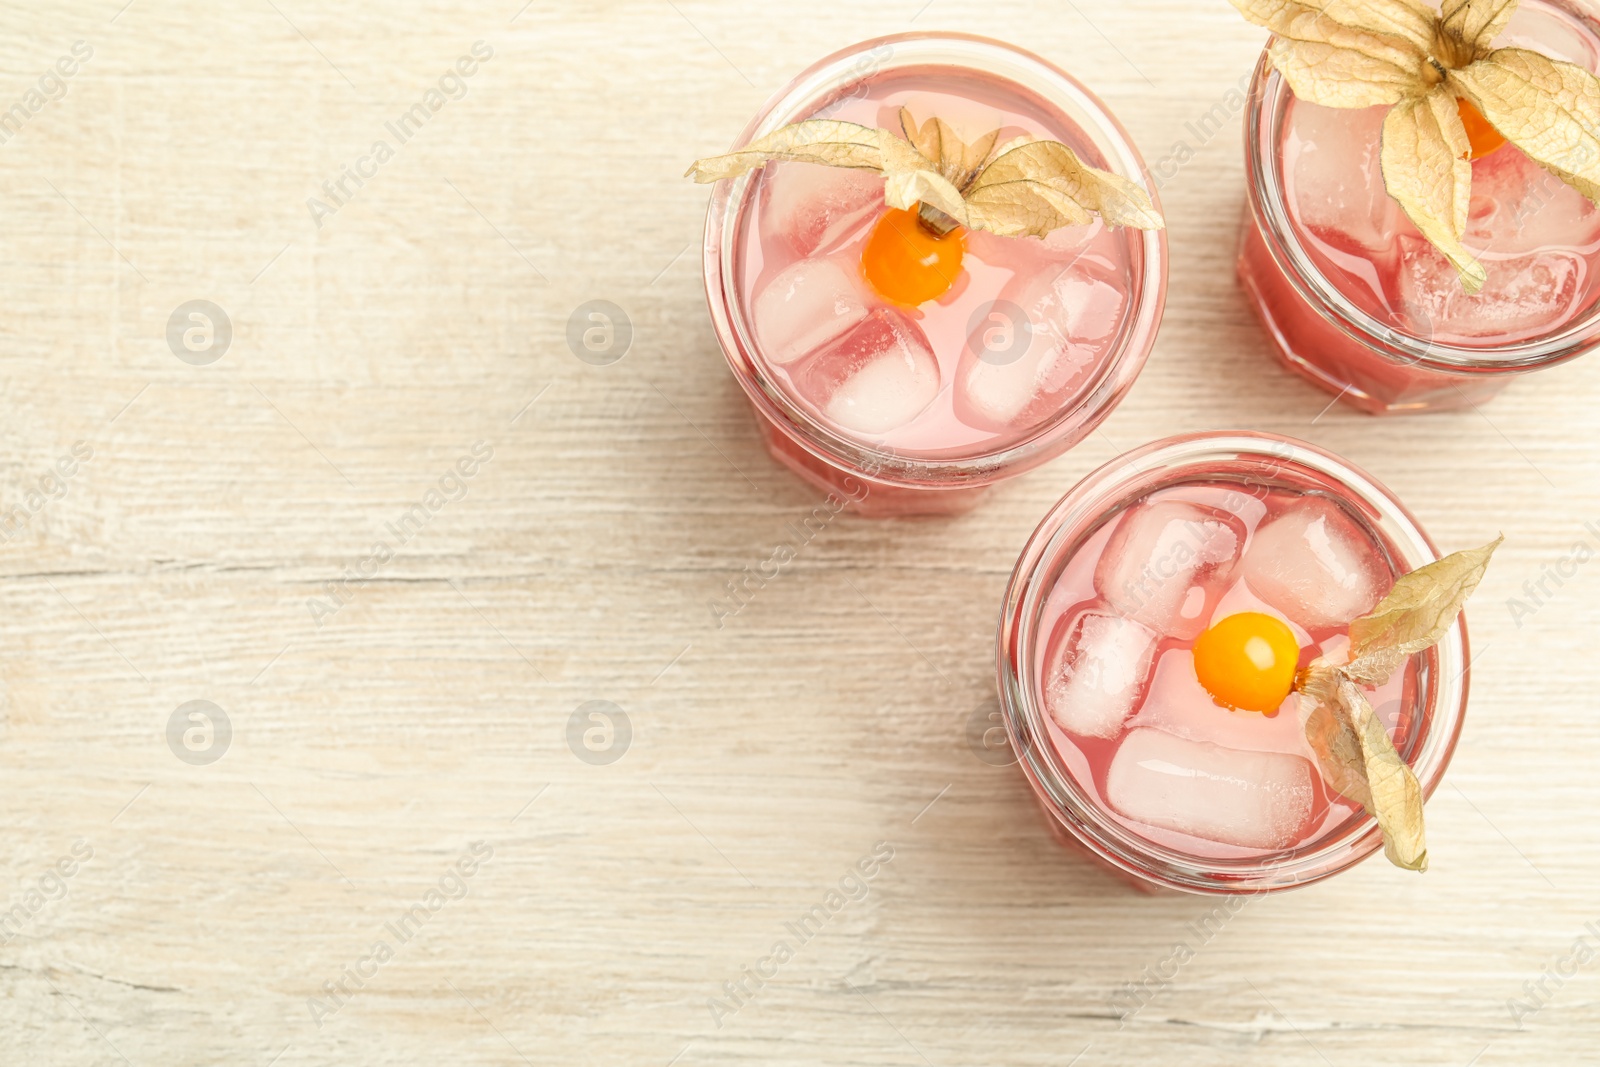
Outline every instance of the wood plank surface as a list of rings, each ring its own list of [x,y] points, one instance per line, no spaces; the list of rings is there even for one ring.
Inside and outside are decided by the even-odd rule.
[[[0,556],[0,983],[0,1062],[61,1065],[570,1064],[1512,1065],[1589,1062],[1600,1013],[1597,801],[1600,563],[1578,566],[1525,618],[1508,605],[1581,542],[1600,547],[1600,360],[1584,359],[1518,383],[1481,412],[1374,421],[1272,366],[1231,271],[1243,193],[1239,117],[1208,141],[1188,129],[1249,72],[1263,39],[1220,0],[549,3],[89,0],[69,6],[0,6],[0,111],[38,91],[49,98],[0,147],[0,511],[26,510]],[[1375,861],[1320,886],[1257,901],[1197,934],[1214,901],[1136,894],[1052,842],[1017,771],[978,758],[967,730],[994,702],[993,632],[1000,594],[1022,541],[1060,493],[1117,452],[1170,433],[1239,426],[1296,434],[1344,454],[1391,485],[1447,549],[1508,537],[1469,614],[1477,653],[1470,716],[1447,783],[1428,807],[1432,870],[1414,878]],[[916,29],[968,30],[1022,43],[1072,71],[1107,100],[1152,161],[1193,153],[1163,188],[1173,260],[1165,325],[1143,377],[1099,434],[954,521],[835,520],[724,626],[710,610],[732,579],[763,561],[817,498],[768,459],[707,323],[697,250],[708,192],[680,178],[689,159],[722,149],[772,91],[820,55],[870,36]],[[623,307],[635,333],[626,358],[603,368],[576,360],[564,340],[570,313],[597,298]],[[233,332],[220,359],[192,366],[168,347],[168,318],[193,299],[221,306]],[[232,735],[209,765],[178,758],[190,701],[222,709]],[[463,90],[402,143],[385,132],[482,41]],[[582,742],[594,700],[621,710],[608,764]],[[306,203],[358,164],[373,174],[330,214]],[[1160,973],[1147,1005],[1123,1019],[1126,985]],[[67,79],[48,76],[81,40],[92,52]],[[393,158],[361,164],[383,138]]]

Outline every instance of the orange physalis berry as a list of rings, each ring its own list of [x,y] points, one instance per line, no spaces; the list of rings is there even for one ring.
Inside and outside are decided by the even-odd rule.
[[[917,211],[890,208],[875,224],[862,253],[863,274],[874,290],[887,301],[907,307],[914,307],[942,295],[951,288],[961,273],[965,247],[962,229],[957,228],[942,236],[936,235],[919,221]]]
[[[1505,137],[1486,119],[1476,107],[1464,98],[1458,97],[1456,101],[1458,112],[1466,129],[1470,146],[1465,158],[1471,160],[1484,157],[1504,146],[1507,142]]]
[[[1256,612],[1244,612],[1229,616],[1217,622],[1198,637],[1193,647],[1194,664],[1199,681],[1218,703],[1234,709],[1274,714],[1288,696],[1294,684],[1300,648],[1295,636],[1286,624],[1272,616]]]

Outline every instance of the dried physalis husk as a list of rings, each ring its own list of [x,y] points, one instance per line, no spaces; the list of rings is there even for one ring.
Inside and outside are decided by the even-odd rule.
[[[919,125],[904,107],[899,114],[904,138],[886,130],[833,120],[808,120],[785,126],[728,154],[695,161],[686,174],[703,184],[737,176],[777,159],[881,171],[885,178],[885,201],[889,207],[918,211],[922,223],[943,234],[958,225],[1006,236],[1043,236],[1062,226],[1088,224],[1096,214],[1108,225],[1160,230],[1165,225],[1144,188],[1126,178],[1084,164],[1068,146],[1054,141],[1020,138],[997,147],[998,129],[968,143],[937,116]]]
[[[909,142],[924,158],[934,163],[937,170],[959,190],[965,188],[988,160],[998,139],[999,129],[992,130],[968,145],[942,118],[932,117],[918,127],[909,109],[902,107],[898,113],[902,131]]]
[[[1363,806],[1378,822],[1388,860],[1404,869],[1423,871],[1427,865],[1421,785],[1398,753],[1361,687],[1381,685],[1413,655],[1432,647],[1449,632],[1464,604],[1481,579],[1502,537],[1483,547],[1454,553],[1402,576],[1373,610],[1350,624],[1350,647],[1340,661],[1317,659],[1302,672],[1295,685],[1308,709],[1304,730],[1329,787]]]
[[[1067,146],[1055,141],[1023,139],[1005,145],[991,162],[979,172],[963,191],[974,226],[1004,236],[1043,235],[1060,226],[1085,224],[1096,214],[1108,225],[1152,230],[1164,228],[1163,220],[1142,188],[1125,177],[1084,165]]]
[[[1335,108],[1391,107],[1384,121],[1380,159],[1386,188],[1421,232],[1458,270],[1465,292],[1476,293],[1487,280],[1484,268],[1463,243],[1471,191],[1473,145],[1457,101],[1474,108],[1505,140],[1589,199],[1600,205],[1600,80],[1589,70],[1524,49],[1491,47],[1516,10],[1518,0],[1445,0],[1439,12],[1421,0],[1230,0],[1247,19],[1274,32],[1267,56],[1300,99]]]

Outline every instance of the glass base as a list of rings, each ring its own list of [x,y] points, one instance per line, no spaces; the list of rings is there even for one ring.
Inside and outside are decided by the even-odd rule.
[[[1087,847],[1063,826],[1058,816],[1034,793],[1035,805],[1050,834],[1060,845],[1113,877],[1125,888],[1146,896],[1176,898],[1190,895],[1138,876],[1116,865]]]
[[[844,500],[843,510],[869,518],[928,516],[953,516],[967,513],[979,504],[990,488],[986,485],[962,488],[912,488],[885,483],[864,475],[832,466],[805,450],[756,411],[756,416],[766,447],[773,458],[819,491]]]

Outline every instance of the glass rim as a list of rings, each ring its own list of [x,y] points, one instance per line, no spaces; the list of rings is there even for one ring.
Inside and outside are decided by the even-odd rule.
[[[1316,446],[1281,435],[1249,431],[1190,433],[1161,439],[1121,455],[1086,475],[1052,507],[1029,538],[1008,581],[997,634],[997,663],[1002,711],[1011,744],[1037,798],[1060,828],[1103,862],[1155,885],[1201,894],[1235,894],[1289,889],[1319,881],[1360,862],[1382,847],[1381,833],[1373,816],[1361,811],[1304,844],[1264,857],[1233,859],[1198,857],[1152,842],[1126,828],[1078,783],[1049,740],[1044,703],[1038,684],[1040,614],[1054,585],[1051,562],[1072,557],[1109,516],[1157,487],[1184,483],[1183,472],[1205,470],[1207,464],[1247,457],[1269,460],[1281,468],[1299,468],[1330,482],[1363,504],[1373,525],[1389,541],[1408,570],[1440,558],[1436,546],[1389,489],[1361,469]],[[1426,799],[1437,789],[1455,747],[1464,720],[1469,681],[1469,651],[1464,615],[1426,657],[1417,677],[1420,729],[1407,754]]]
[[[1164,312],[1168,266],[1166,230],[1137,231],[1136,306],[1126,312],[1120,348],[1105,358],[1096,384],[1016,442],[953,456],[928,456],[865,443],[834,430],[788,395],[787,390],[763,369],[756,342],[740,307],[736,241],[755,171],[738,178],[715,183],[708,207],[703,246],[703,270],[708,307],[719,345],[751,403],[778,430],[818,460],[889,484],[930,490],[966,488],[995,482],[1054,458],[1086,436],[1109,415],[1131,387],[1149,355]],[[879,71],[926,65],[961,67],[1011,81],[1033,91],[1066,114],[1091,138],[1111,169],[1143,187],[1159,211],[1159,195],[1136,145],[1117,119],[1093,92],[1048,60],[1015,45],[978,35],[938,31],[902,33],[871,38],[825,56],[797,75],[766,102],[734,142],[734,148],[811,112],[830,95]],[[895,63],[862,60],[885,48]],[[1027,74],[1027,83],[1012,74]]]
[[[1554,333],[1499,345],[1469,346],[1419,338],[1357,306],[1328,279],[1306,249],[1288,214],[1278,146],[1292,89],[1270,63],[1266,47],[1259,56],[1249,94],[1244,129],[1248,206],[1269,254],[1299,296],[1329,324],[1394,364],[1458,373],[1492,374],[1513,373],[1557,365],[1585,353],[1600,334],[1600,301],[1583,316]]]

